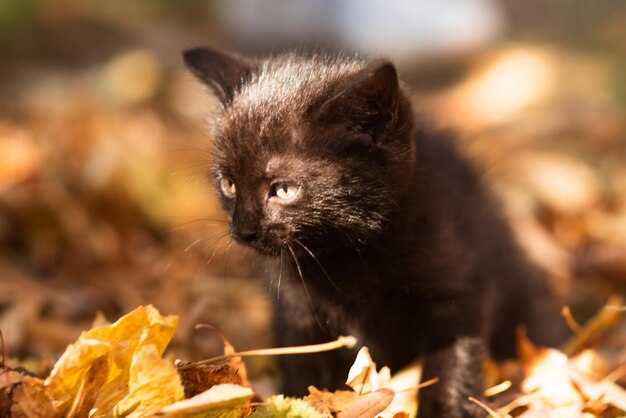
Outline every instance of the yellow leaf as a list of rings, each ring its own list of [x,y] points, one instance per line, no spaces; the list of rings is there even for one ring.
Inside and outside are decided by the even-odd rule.
[[[255,393],[249,388],[232,384],[215,385],[215,386],[191,398],[180,401],[164,407],[158,412],[148,415],[148,417],[175,418],[184,418],[200,416],[204,417],[217,416],[221,416],[229,412],[240,411],[252,397]]]
[[[55,401],[55,408],[67,411],[78,393],[82,376],[98,358],[106,356],[108,367],[108,374],[95,405],[96,410],[109,410],[128,394],[128,385],[132,360],[137,353],[146,345],[153,345],[157,354],[161,355],[172,337],[177,324],[177,316],[161,316],[155,308],[149,305],[140,307],[121,318],[115,323],[94,328],[83,333],[74,344],[69,345],[64,353],[56,363],[50,375],[45,381],[45,385]],[[96,414],[92,417],[103,416]]]
[[[87,418],[99,395],[102,387],[108,375],[108,362],[106,356],[102,356],[94,362],[88,370],[83,374],[78,392],[67,415],[67,418]]]
[[[130,371],[129,394],[114,407],[114,415],[132,418],[142,416],[149,412],[157,410],[163,407],[174,403],[184,398],[184,391],[176,367],[170,362],[161,358],[160,354],[154,345],[148,345],[140,348],[139,352],[133,357]]]

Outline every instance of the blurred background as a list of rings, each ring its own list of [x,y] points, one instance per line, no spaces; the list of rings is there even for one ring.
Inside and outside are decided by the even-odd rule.
[[[205,331],[193,332],[193,324],[207,322],[220,328],[239,350],[270,346],[267,287],[256,280],[254,258],[226,236],[224,222],[208,177],[210,145],[205,122],[216,109],[212,97],[184,69],[179,54],[186,48],[203,45],[250,54],[263,54],[288,48],[320,45],[393,59],[413,92],[416,108],[435,124],[456,130],[468,155],[475,160],[500,198],[528,254],[547,270],[564,303],[572,305],[579,320],[586,318],[613,293],[624,293],[626,283],[626,3],[619,0],[588,1],[584,0],[230,0],[133,0],[0,0],[0,326],[8,355],[23,362],[34,358],[33,369],[45,368],[101,311],[112,320],[142,304],[152,303],[163,313],[180,315],[181,324],[171,349],[174,355],[191,360],[219,353],[220,341]],[[261,376],[273,366],[265,359],[251,359],[250,374]]]

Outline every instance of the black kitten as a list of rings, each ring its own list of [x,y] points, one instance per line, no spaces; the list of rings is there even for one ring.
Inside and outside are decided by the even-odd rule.
[[[420,356],[423,360],[423,381],[438,376],[439,383],[421,392],[419,417],[474,417],[486,415],[467,398],[482,396],[482,362],[488,353],[498,358],[514,355],[516,326],[525,324],[533,341],[551,345],[558,336],[557,317],[548,288],[540,274],[524,259],[492,199],[469,164],[459,156],[450,136],[429,130],[414,115],[411,105],[400,87],[394,65],[384,60],[365,62],[354,58],[288,54],[254,62],[206,49],[193,49],[184,53],[186,63],[196,76],[212,88],[223,104],[223,113],[214,121],[214,173],[221,200],[230,217],[230,231],[235,240],[254,248],[266,262],[269,277],[278,287],[275,311],[278,345],[293,345],[323,342],[339,335],[353,334],[369,347],[375,361],[397,370]],[[341,387],[355,354],[344,351],[314,356],[290,356],[282,360],[285,393],[301,396],[309,385],[334,388]]]

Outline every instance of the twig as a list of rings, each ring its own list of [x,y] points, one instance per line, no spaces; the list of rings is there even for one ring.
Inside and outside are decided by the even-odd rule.
[[[501,393],[507,390],[512,387],[512,383],[509,379],[504,381],[487,389],[484,392],[484,396],[487,397],[492,397]]]
[[[436,377],[420,383],[415,387],[417,389],[421,389],[432,385],[440,381],[438,377]]]
[[[505,418],[510,416],[508,415],[504,416],[497,412],[493,409],[483,402],[473,397],[469,397],[468,399],[489,413],[489,415],[494,417],[495,418]]]
[[[614,383],[626,375],[626,364],[623,364],[611,372],[601,381],[606,382]]]
[[[575,320],[569,307],[564,305],[561,311],[561,315],[565,320],[566,323],[570,329],[574,334],[579,335],[583,332],[583,327]]]
[[[584,325],[579,334],[570,339],[561,349],[566,355],[571,356],[578,352],[593,338],[604,331],[614,326],[618,322],[622,315],[623,311],[612,308],[624,305],[624,300],[621,296],[614,295],[609,300],[605,308],[601,310]]]
[[[312,345],[289,347],[252,350],[227,354],[178,366],[178,369],[181,370],[222,361],[232,357],[268,356],[304,354],[315,353],[334,350],[345,347],[352,348],[357,344],[357,339],[352,336],[340,336],[337,340],[325,343]]]

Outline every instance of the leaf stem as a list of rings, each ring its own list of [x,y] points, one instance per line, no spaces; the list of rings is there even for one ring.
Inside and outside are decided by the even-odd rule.
[[[352,336],[341,336],[336,340],[325,343],[311,345],[275,348],[251,350],[237,353],[232,353],[190,363],[188,363],[178,366],[179,371],[203,365],[210,364],[236,357],[265,356],[288,355],[316,353],[320,352],[329,351],[345,347],[352,348],[357,344],[357,339]]]

